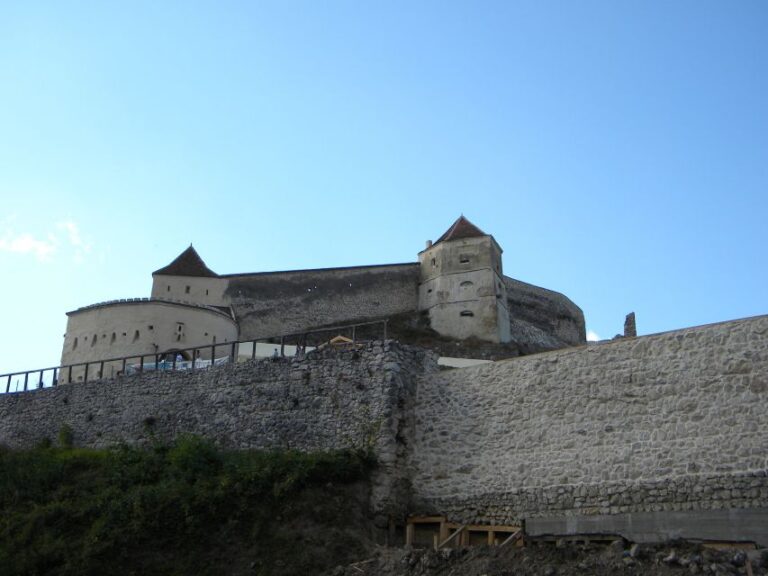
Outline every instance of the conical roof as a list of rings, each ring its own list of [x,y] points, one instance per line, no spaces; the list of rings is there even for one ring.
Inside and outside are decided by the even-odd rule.
[[[218,277],[218,275],[208,268],[190,243],[190,246],[168,265],[153,272],[153,275],[190,276],[195,277]]]
[[[454,240],[463,238],[467,238],[487,236],[487,234],[481,230],[462,215],[451,225],[451,227],[433,243],[436,244],[443,241]]]

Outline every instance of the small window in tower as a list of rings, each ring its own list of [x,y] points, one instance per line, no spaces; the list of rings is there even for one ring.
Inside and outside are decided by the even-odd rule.
[[[212,343],[215,344],[217,340],[216,336],[214,335],[212,339]]]
[[[188,294],[190,293],[190,286],[186,286],[185,289],[185,293]]]
[[[77,349],[78,343],[78,339],[79,338],[75,337],[72,348],[73,350]]]
[[[148,325],[148,329],[151,330],[155,329],[154,328],[154,326],[152,325]]]
[[[91,346],[94,346],[97,342],[98,337],[97,334],[94,334],[91,342]]]
[[[461,311],[460,316],[465,317],[473,317],[474,315],[473,311],[465,310],[463,311]]]
[[[436,259],[434,258],[432,258],[431,261],[432,266],[435,267],[436,267]]]
[[[140,333],[139,330],[135,330],[133,337],[133,342],[134,342],[138,341],[140,337]]]
[[[206,296],[209,295],[209,291],[207,288],[205,292]]]
[[[429,288],[427,292],[428,294],[433,292],[433,289],[431,288]]]
[[[464,281],[460,283],[460,287],[463,289],[467,289],[473,286],[473,282],[471,281]]]
[[[116,340],[116,334],[114,331],[111,335],[110,344],[113,344]]]
[[[171,289],[170,285],[167,285],[167,292],[170,292]]]
[[[470,258],[469,255],[463,254],[461,254],[459,258],[459,262],[463,264],[465,263],[469,263],[470,262]]]

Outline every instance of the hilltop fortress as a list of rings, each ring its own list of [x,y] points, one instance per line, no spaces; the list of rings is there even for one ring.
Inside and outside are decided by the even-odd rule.
[[[99,304],[70,313],[62,363],[113,358],[121,354],[153,354],[200,345],[302,331],[335,323],[404,314],[426,318],[443,337],[476,339],[494,346],[528,346],[529,355],[461,369],[442,370],[434,352],[388,339],[322,347],[305,354],[228,363],[203,370],[152,370],[133,374],[75,373],[71,384],[0,395],[0,446],[31,447],[54,438],[67,428],[77,446],[97,447],[170,441],[182,434],[198,434],[228,448],[317,450],[370,449],[380,462],[371,481],[371,505],[378,527],[404,526],[414,518],[441,519],[435,529],[442,535],[446,520],[494,535],[495,527],[524,526],[528,535],[621,534],[637,542],[681,537],[719,541],[746,541],[768,546],[768,436],[764,422],[768,404],[768,315],[586,346],[582,312],[564,296],[502,276],[500,248],[492,238],[461,217],[445,234],[419,254],[419,263],[351,268],[221,276],[210,271],[192,248],[154,274],[152,298]],[[405,527],[419,537],[413,522]]]
[[[424,315],[437,335],[457,340],[472,339],[493,343],[514,345],[523,353],[551,350],[585,343],[584,313],[564,295],[503,276],[502,249],[495,240],[461,215],[447,231],[418,254],[418,262],[325,269],[220,275],[210,270],[191,245],[170,264],[154,272],[151,297],[112,301],[91,305],[69,312],[61,359],[62,366],[128,356],[165,354],[190,347],[258,339],[308,331],[332,325],[387,318],[397,315]],[[107,366],[104,376],[114,376],[115,366]],[[79,372],[75,370],[72,380],[77,380]]]

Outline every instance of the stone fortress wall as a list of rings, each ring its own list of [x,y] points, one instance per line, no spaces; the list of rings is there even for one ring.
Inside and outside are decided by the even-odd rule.
[[[231,315],[210,306],[193,305],[154,298],[112,302],[88,306],[69,316],[66,341],[62,351],[61,365],[74,364],[80,362],[96,362],[103,359],[155,353],[162,351],[186,348],[200,342],[232,343],[238,339],[238,327]],[[114,377],[123,369],[122,362],[106,362],[103,377]],[[83,380],[85,366],[76,366],[72,371],[72,381]],[[70,371],[61,371],[60,383],[68,383]],[[210,353],[207,349],[201,351],[201,358],[210,360]],[[101,376],[96,365],[91,374],[97,378]]]
[[[217,311],[233,320],[240,342],[307,332],[335,325],[367,322],[397,316],[406,325],[425,327],[426,317],[432,332],[445,339],[468,339],[505,345],[521,354],[585,343],[586,339],[583,312],[564,295],[509,279],[502,276],[501,248],[494,239],[461,216],[437,241],[419,254],[419,262],[306,270],[220,275],[210,269],[191,245],[168,265],[152,273],[151,300],[130,299],[132,310],[128,313],[124,302],[114,301],[70,311],[62,352],[62,366],[138,354],[166,354],[182,347],[157,335],[181,329],[187,334],[196,333],[198,339],[186,338],[187,347],[203,347],[222,340],[212,317]],[[129,336],[109,341],[109,346],[84,347],[79,344],[87,336],[114,332],[120,335],[153,333],[139,344]],[[157,302],[174,302],[173,314],[170,308],[161,310]]]
[[[387,265],[247,274],[223,276],[229,283],[224,295],[226,304],[231,306],[239,322],[242,340],[252,339],[308,330],[323,326],[349,323],[387,317],[416,310],[418,301],[419,264],[409,263]]]
[[[0,445],[21,448],[35,446],[46,439],[55,441],[63,425],[72,428],[74,445],[86,447],[107,447],[122,443],[145,445],[155,441],[168,442],[183,434],[194,434],[215,440],[222,447],[244,449],[294,449],[306,451],[373,448],[381,463],[374,481],[374,503],[379,510],[404,513],[395,507],[408,501],[404,494],[405,452],[396,439],[402,435],[404,412],[397,407],[411,405],[416,376],[437,366],[432,354],[413,347],[400,347],[390,342],[374,342],[361,349],[338,350],[328,348],[300,357],[248,362],[192,372],[159,371],[99,381],[81,382],[24,393],[0,395]]]
[[[376,504],[381,513],[442,513],[457,521],[512,523],[525,518],[530,532],[576,530],[599,518],[589,531],[604,531],[611,520],[622,519],[630,535],[642,515],[657,515],[650,533],[659,534],[658,522],[685,516],[684,522],[700,524],[701,513],[715,519],[713,537],[756,540],[768,545],[768,433],[764,422],[768,407],[768,316],[544,353],[465,369],[438,371],[433,354],[391,342],[371,344],[360,350],[323,350],[290,360],[253,362],[192,373],[156,373],[107,381],[80,383],[26,393],[0,395],[0,444],[29,447],[44,438],[54,438],[62,425],[71,425],[77,445],[104,446],[121,441],[144,444],[152,437],[166,440],[185,432],[201,434],[230,447],[315,449],[374,446],[383,463],[376,479]],[[664,534],[681,535],[679,523]]]
[[[444,513],[459,521],[511,523],[527,518],[530,524],[563,533],[570,517],[575,527],[579,516],[622,515],[630,525],[633,513],[675,513],[762,508],[763,538],[768,539],[768,429],[764,420],[768,409],[768,316],[754,318],[546,353],[428,376],[418,386],[411,460],[415,511]],[[564,518],[559,524],[551,518]]]

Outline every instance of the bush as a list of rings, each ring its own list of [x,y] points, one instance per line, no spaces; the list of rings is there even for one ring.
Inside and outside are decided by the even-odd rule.
[[[187,435],[171,445],[140,449],[122,446],[107,451],[44,446],[22,452],[0,448],[0,568],[3,575],[40,574],[64,575],[97,574],[217,574],[234,550],[246,550],[256,558],[273,558],[282,545],[272,526],[274,519],[283,516],[306,490],[325,490],[329,484],[338,485],[364,479],[371,467],[371,460],[349,452],[303,454],[296,452],[222,452],[209,442]],[[311,508],[329,507],[323,496]]]

